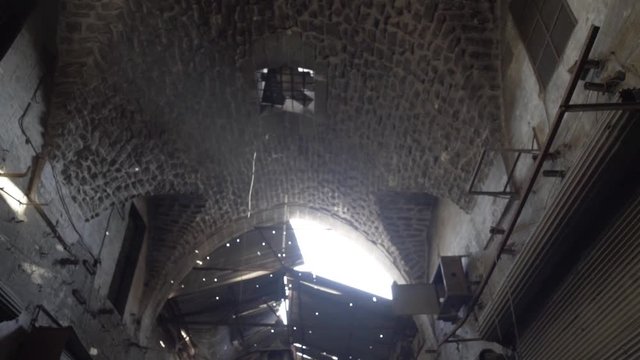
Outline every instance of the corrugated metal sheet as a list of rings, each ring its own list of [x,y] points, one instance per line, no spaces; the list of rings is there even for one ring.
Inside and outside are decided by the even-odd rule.
[[[24,310],[25,306],[11,290],[0,281],[0,322],[13,319],[19,315]]]
[[[640,358],[640,274],[640,195],[616,224],[604,235],[564,282],[560,289],[550,300],[522,338],[518,350],[523,359],[531,360],[568,359],[625,359]]]
[[[544,215],[530,239],[524,246],[509,273],[498,290],[491,299],[484,299],[488,306],[480,313],[479,332],[484,338],[497,341],[507,332],[513,332],[513,328],[509,329],[513,324],[512,307],[518,313],[527,312],[526,304],[531,293],[531,284],[539,282],[546,276],[553,276],[553,274],[544,274],[550,268],[546,264],[563,241],[561,229],[566,226],[572,214],[579,209],[581,202],[594,191],[596,179],[606,177],[602,170],[635,120],[630,117],[637,117],[637,113],[625,114],[611,112],[598,123],[594,136],[568,173],[556,198]],[[606,308],[598,311],[606,311]]]

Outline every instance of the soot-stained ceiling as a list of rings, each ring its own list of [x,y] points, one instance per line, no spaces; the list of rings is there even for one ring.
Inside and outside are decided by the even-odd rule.
[[[463,192],[480,147],[500,141],[501,125],[497,4],[496,0],[359,0],[259,1],[61,0],[58,34],[58,58],[51,111],[47,124],[47,141],[50,158],[74,193],[72,197],[88,218],[96,216],[113,204],[148,195],[159,205],[149,221],[162,227],[149,231],[160,245],[150,254],[147,287],[158,291],[175,268],[163,265],[180,263],[199,246],[239,218],[286,203],[312,208],[349,224],[393,258],[399,269],[411,278],[423,278],[423,269],[415,269],[415,259],[403,258],[386,229],[391,226],[377,206],[377,195],[386,191],[428,194],[449,199],[466,209],[472,200]],[[282,66],[301,67],[314,70],[315,110],[311,116],[261,114],[256,87],[256,70]]]

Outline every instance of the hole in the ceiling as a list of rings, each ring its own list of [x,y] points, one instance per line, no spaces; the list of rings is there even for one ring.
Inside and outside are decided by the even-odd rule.
[[[315,92],[314,88],[315,72],[309,69],[301,67],[296,67],[283,66],[276,68],[267,68],[259,69],[256,73],[256,77],[258,96],[260,103],[260,112],[263,113],[273,111],[285,111],[300,114],[313,114],[315,109]]]
[[[349,238],[337,231],[317,222],[300,219],[291,219],[290,222],[293,229],[305,264],[294,268],[299,271],[305,271],[384,298],[392,299],[391,286],[394,278],[386,271],[385,266],[379,262],[373,252],[378,251],[372,244],[370,249],[359,242]]]

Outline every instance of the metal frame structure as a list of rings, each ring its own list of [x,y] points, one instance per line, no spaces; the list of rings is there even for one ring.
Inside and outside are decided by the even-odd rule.
[[[315,99],[308,96],[305,92],[305,90],[313,92],[314,80],[313,70],[283,65],[279,67],[262,69],[256,72],[256,77],[259,102],[261,113],[268,109],[276,108],[286,111],[297,113],[294,108],[288,108],[285,101],[298,102],[303,109],[309,109],[310,105]]]
[[[534,156],[539,155],[539,150],[531,149],[503,148],[485,148],[482,152],[473,174],[467,190],[468,194],[473,195],[482,195],[498,197],[511,197],[518,194],[516,190],[507,190],[511,184],[511,181],[517,165],[518,164],[522,154],[530,154]],[[474,190],[475,184],[485,158],[488,152],[497,152],[503,155],[507,153],[515,153],[517,154],[513,164],[510,169],[507,169],[505,163],[505,170],[507,173],[507,179],[502,190],[496,191],[478,190]]]
[[[533,171],[529,179],[522,197],[494,255],[494,260],[474,295],[463,317],[438,343],[438,348],[450,341],[461,327],[465,324],[481,297],[498,264],[498,260],[506,247],[517,225],[519,218],[522,213],[538,177],[542,171],[546,156],[550,154],[552,146],[566,114],[572,112],[619,111],[640,111],[640,102],[598,103],[571,104],[572,98],[581,76],[589,61],[589,56],[594,45],[600,28],[592,25],[582,49],[576,67],[557,110],[552,125],[539,155],[536,160]]]

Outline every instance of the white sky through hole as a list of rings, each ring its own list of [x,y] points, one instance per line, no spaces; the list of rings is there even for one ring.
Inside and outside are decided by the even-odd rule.
[[[371,249],[367,249],[356,241],[351,240],[340,233],[314,221],[298,219],[291,219],[290,222],[294,231],[301,252],[304,260],[304,265],[298,266],[295,270],[311,272],[316,275],[388,299],[392,299],[391,288],[393,278],[375,258],[371,252]]]
[[[26,220],[25,212],[28,201],[29,201],[26,195],[21,191],[19,187],[14,184],[8,177],[0,176],[0,197],[2,197],[9,207],[13,210],[15,214],[17,219],[24,221]],[[3,173],[0,169],[0,174]]]

